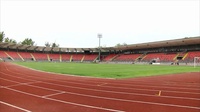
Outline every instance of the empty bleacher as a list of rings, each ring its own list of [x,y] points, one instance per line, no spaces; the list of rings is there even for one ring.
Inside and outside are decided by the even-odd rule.
[[[8,57],[5,53],[5,51],[0,51],[0,58],[5,59],[9,58]]]
[[[60,61],[60,54],[49,54],[50,61]]]
[[[84,55],[85,54],[73,54],[72,57],[72,61],[79,62],[81,62]]]
[[[162,53],[156,53],[138,54],[110,54],[106,56],[104,55],[101,57],[105,57],[101,60],[105,62],[111,61],[116,62],[143,62],[147,63],[153,61],[151,60],[156,59],[160,62],[175,62],[177,61],[185,63],[185,62],[190,63],[191,63],[194,61],[194,57],[200,57],[200,51],[191,51],[187,52],[180,52]],[[25,52],[5,51],[1,50],[0,53],[0,58],[6,60],[14,60],[25,61],[29,60],[39,61],[50,61],[69,62],[91,62],[98,58],[98,54],[61,54],[49,53],[51,54],[43,53],[35,53]]]
[[[131,61],[131,62],[136,60],[137,58],[141,56],[141,54],[121,54],[112,61],[125,61],[126,62]]]
[[[36,61],[48,61],[48,58],[46,53],[32,53],[32,54],[34,57]]]
[[[61,59],[64,63],[65,61],[69,62],[71,58],[71,54],[63,54],[61,55]]]
[[[32,57],[30,53],[28,52],[18,52],[21,57],[26,61],[27,60],[32,60]]]
[[[111,54],[107,55],[105,58],[104,57],[102,61],[110,61],[117,56],[119,55],[117,54]]]
[[[161,62],[173,62],[175,57],[176,57],[177,53],[150,53],[146,55],[142,60],[142,61],[147,62],[149,62],[154,59],[159,60]]]
[[[86,56],[85,54],[84,61],[93,61],[99,56],[96,54],[87,54]]]
[[[184,61],[191,62],[193,62],[195,56],[196,57],[200,57],[200,51],[191,51],[189,52],[188,52],[186,57],[185,57]]]
[[[15,60],[22,60],[18,54],[18,52],[11,51],[7,51],[6,53]]]

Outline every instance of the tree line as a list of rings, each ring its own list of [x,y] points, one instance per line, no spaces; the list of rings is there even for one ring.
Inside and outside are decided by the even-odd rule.
[[[18,42],[15,40],[8,37],[5,37],[5,33],[4,32],[0,32],[0,42],[12,43],[26,45],[36,46],[38,44],[34,43],[36,42],[34,41],[30,38],[26,38],[22,41]],[[47,47],[59,47],[59,44],[54,43],[56,42],[50,43],[51,42],[46,42],[44,45]]]
[[[18,42],[16,40],[6,37],[5,39],[5,33],[4,32],[0,32],[0,42],[14,43],[17,44],[27,45],[36,46],[35,40],[34,42],[31,38],[26,38],[22,41]],[[51,43],[49,42],[45,42],[44,46],[49,47],[59,47],[59,44],[54,43],[56,42]],[[114,46],[116,47],[127,46],[127,44],[125,43],[121,44],[119,43]]]

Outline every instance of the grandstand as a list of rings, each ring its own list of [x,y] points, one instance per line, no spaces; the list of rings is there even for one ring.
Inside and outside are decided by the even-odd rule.
[[[185,63],[193,63],[194,57],[200,57],[200,37],[189,37],[187,38],[183,38],[179,39],[169,40],[153,42],[134,44],[129,45],[125,46],[115,47],[107,47],[101,48],[101,58],[102,62],[112,62],[133,63],[147,63],[152,62],[152,60],[156,61],[160,63],[167,64],[174,62]],[[98,53],[99,49],[97,48],[56,48],[37,46],[32,46],[22,45],[10,43],[0,43],[0,57],[2,60],[9,61],[46,61],[69,62],[94,62],[96,61],[98,57]]]

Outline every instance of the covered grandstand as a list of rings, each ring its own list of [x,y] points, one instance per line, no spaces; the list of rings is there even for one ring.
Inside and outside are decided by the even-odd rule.
[[[196,37],[187,37],[179,39],[172,40],[168,40],[153,42],[133,44],[124,46],[114,47],[104,47],[100,48],[101,52],[101,58],[102,62],[108,62],[143,63],[148,63],[153,61],[157,61],[160,63],[192,63],[195,56],[196,57],[200,57],[200,36]],[[98,56],[99,48],[69,48],[53,47],[33,46],[25,45],[10,43],[0,43],[0,58],[6,61],[45,61],[68,62],[95,62],[98,58]]]

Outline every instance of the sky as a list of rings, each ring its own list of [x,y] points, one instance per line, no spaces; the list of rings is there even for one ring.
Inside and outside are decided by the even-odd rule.
[[[55,42],[61,46],[59,47],[78,48],[94,48],[99,46],[99,38],[97,38],[97,34],[102,34],[101,42],[101,46],[108,47],[112,47],[119,43],[133,44],[166,40],[198,36],[200,35],[200,0],[0,0],[0,32],[4,31],[6,37],[14,39],[18,42],[22,41],[26,38],[31,38],[39,46],[44,46],[46,41],[51,43]]]

